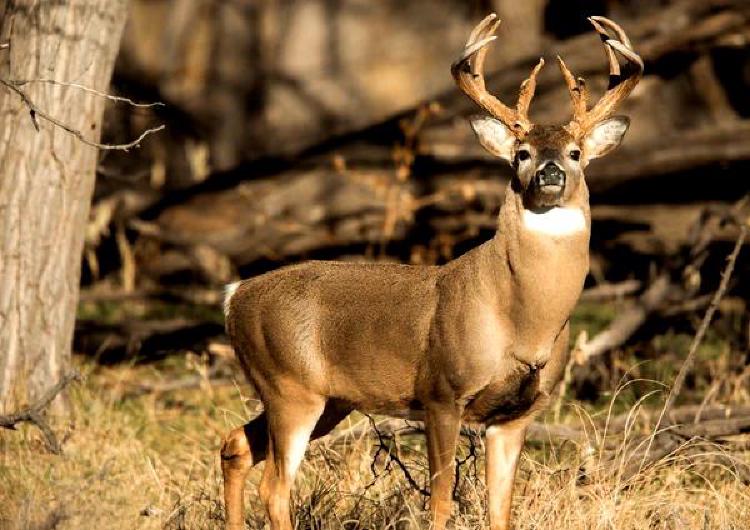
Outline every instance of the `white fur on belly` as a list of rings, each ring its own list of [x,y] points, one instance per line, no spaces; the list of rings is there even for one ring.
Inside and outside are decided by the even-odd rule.
[[[536,213],[529,210],[524,210],[523,215],[523,221],[525,228],[531,231],[547,235],[556,236],[560,236],[572,234],[585,230],[586,226],[586,220],[582,210],[578,208],[569,208],[555,207],[543,213]]]

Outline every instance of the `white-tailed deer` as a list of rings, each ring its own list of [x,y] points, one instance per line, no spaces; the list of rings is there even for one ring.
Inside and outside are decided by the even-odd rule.
[[[515,171],[504,200],[494,238],[444,266],[310,262],[284,268],[228,286],[225,306],[227,329],[241,366],[265,405],[263,414],[228,435],[221,450],[228,529],[243,529],[243,487],[249,468],[265,458],[266,462],[258,492],[274,530],[291,529],[289,499],[291,486],[310,439],[325,435],[354,409],[425,420],[431,483],[432,528],[442,530],[450,516],[454,455],[461,422],[486,424],[486,470],[490,527],[494,530],[509,528],[514,477],[528,422],[544,406],[568,359],[569,319],[588,273],[590,223],[588,191],[583,172],[588,162],[609,152],[619,144],[630,122],[624,117],[611,117],[616,107],[633,89],[643,74],[643,64],[621,27],[601,16],[589,19],[603,41],[610,68],[610,89],[588,110],[585,85],[558,60],[573,102],[573,119],[565,126],[535,126],[527,116],[542,60],[523,83],[515,110],[508,107],[486,91],[482,72],[485,55],[499,22],[493,13],[476,26],[452,72],[459,87],[488,114],[470,122],[485,149],[511,163]],[[615,52],[626,60],[622,73]]]

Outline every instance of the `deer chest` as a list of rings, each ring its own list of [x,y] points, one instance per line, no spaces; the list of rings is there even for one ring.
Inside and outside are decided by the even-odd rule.
[[[541,398],[539,370],[524,366],[501,380],[496,380],[469,399],[465,407],[463,420],[470,423],[480,423],[484,424],[501,423],[517,419],[525,415],[534,408]]]

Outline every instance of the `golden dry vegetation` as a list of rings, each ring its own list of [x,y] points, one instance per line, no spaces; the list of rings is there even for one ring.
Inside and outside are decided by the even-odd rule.
[[[90,528],[199,529],[220,527],[223,521],[222,490],[218,451],[222,435],[255,413],[259,405],[228,358],[212,359],[213,369],[207,368],[208,356],[173,356],[155,363],[103,366],[87,360],[77,363],[87,379],[71,389],[72,420],[54,425],[64,439],[62,456],[48,454],[35,426],[0,433],[0,526],[4,529]],[[617,364],[630,365],[615,393],[596,405],[564,401],[559,423],[586,431],[585,441],[575,443],[550,436],[548,442],[529,441],[523,456],[515,498],[514,515],[517,529],[745,529],[750,523],[750,491],[747,486],[748,444],[741,436],[717,444],[692,440],[631,476],[625,476],[637,457],[632,442],[648,432],[648,421],[663,399],[663,385],[638,377],[674,375],[658,361],[639,362],[622,353]],[[298,528],[398,529],[427,527],[426,497],[411,485],[389,451],[403,463],[418,486],[426,484],[426,460],[421,435],[387,436],[378,441],[367,417],[354,414],[339,427],[338,432],[355,427],[356,436],[337,436],[312,444],[299,475],[293,499]],[[455,529],[482,528],[484,519],[482,448],[478,437],[475,459],[471,457],[470,437],[462,440],[460,478],[455,493]],[[713,374],[727,369],[727,346],[714,334],[699,352],[699,373]],[[247,528],[262,529],[265,521],[256,491],[262,464],[252,471],[246,494]],[[612,307],[584,305],[577,311],[577,329],[595,329],[614,313]],[[632,411],[632,428],[601,445],[608,417]],[[653,340],[654,348],[682,350],[689,336],[670,334]],[[742,386],[728,384],[712,394],[715,401],[747,399]],[[189,388],[168,390],[173,381],[196,382]],[[542,421],[553,423],[552,411]],[[228,377],[208,379],[218,372]]]

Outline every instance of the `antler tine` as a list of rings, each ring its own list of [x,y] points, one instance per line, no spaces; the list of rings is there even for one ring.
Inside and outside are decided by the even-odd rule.
[[[563,59],[559,56],[557,56],[558,63],[568,89],[573,108],[573,122],[578,123],[585,119],[587,108],[587,92],[584,79],[580,77],[576,79],[567,66]]]
[[[531,101],[534,96],[536,88],[536,79],[539,72],[546,62],[541,57],[539,61],[533,69],[529,77],[522,82],[520,89],[517,105],[517,112],[520,117],[524,118],[530,123],[528,113]]]
[[[480,22],[473,28],[467,41],[466,45],[467,49],[471,45],[484,38],[489,34],[493,34],[500,21],[495,13],[490,13]],[[492,31],[488,32],[486,31],[492,23],[495,26]]]
[[[515,109],[510,108],[486,90],[483,72],[484,62],[488,49],[488,45],[496,39],[495,32],[501,22],[494,13],[484,18],[472,31],[461,55],[451,66],[451,72],[457,84],[462,91],[479,106],[491,115],[519,134],[524,134],[530,130],[532,125],[528,118],[528,108],[534,93],[536,84],[536,76],[542,65],[543,61],[535,67],[528,79],[522,84],[518,102]]]
[[[472,67],[472,71],[477,75],[482,88],[485,86],[483,73],[484,63],[489,47],[488,45],[497,38],[495,33],[500,24],[500,20],[494,13],[489,15],[473,30],[467,43],[467,48],[470,48],[469,43],[472,42],[472,46],[476,51],[468,57]]]
[[[620,66],[618,61],[614,52],[606,43],[610,40],[610,36],[599,20],[603,17],[594,18],[596,17],[589,17],[588,20],[599,34],[600,38],[604,44],[603,47],[608,60],[610,71],[610,83],[612,83],[615,78],[621,75]],[[618,29],[622,30],[618,25]]]
[[[631,43],[626,33],[622,28],[622,27],[610,19],[600,16],[593,16],[588,19],[593,23],[597,22],[600,26],[604,26],[606,27],[614,32],[618,40],[627,46],[627,47],[632,49]]]
[[[574,98],[570,80],[572,76],[561,60],[561,67],[573,99],[574,107],[573,118],[568,127],[578,133],[585,133],[596,123],[612,115],[617,107],[632,91],[641,79],[644,69],[643,59],[633,50],[630,41],[625,32],[619,25],[602,16],[589,17],[589,20],[602,39],[610,68],[610,83],[608,89],[590,111],[585,111],[585,101],[581,110],[581,102]],[[620,54],[627,62],[628,68],[622,69],[617,58],[616,53]],[[610,30],[617,38],[610,37]],[[576,86],[581,86],[580,80]]]

